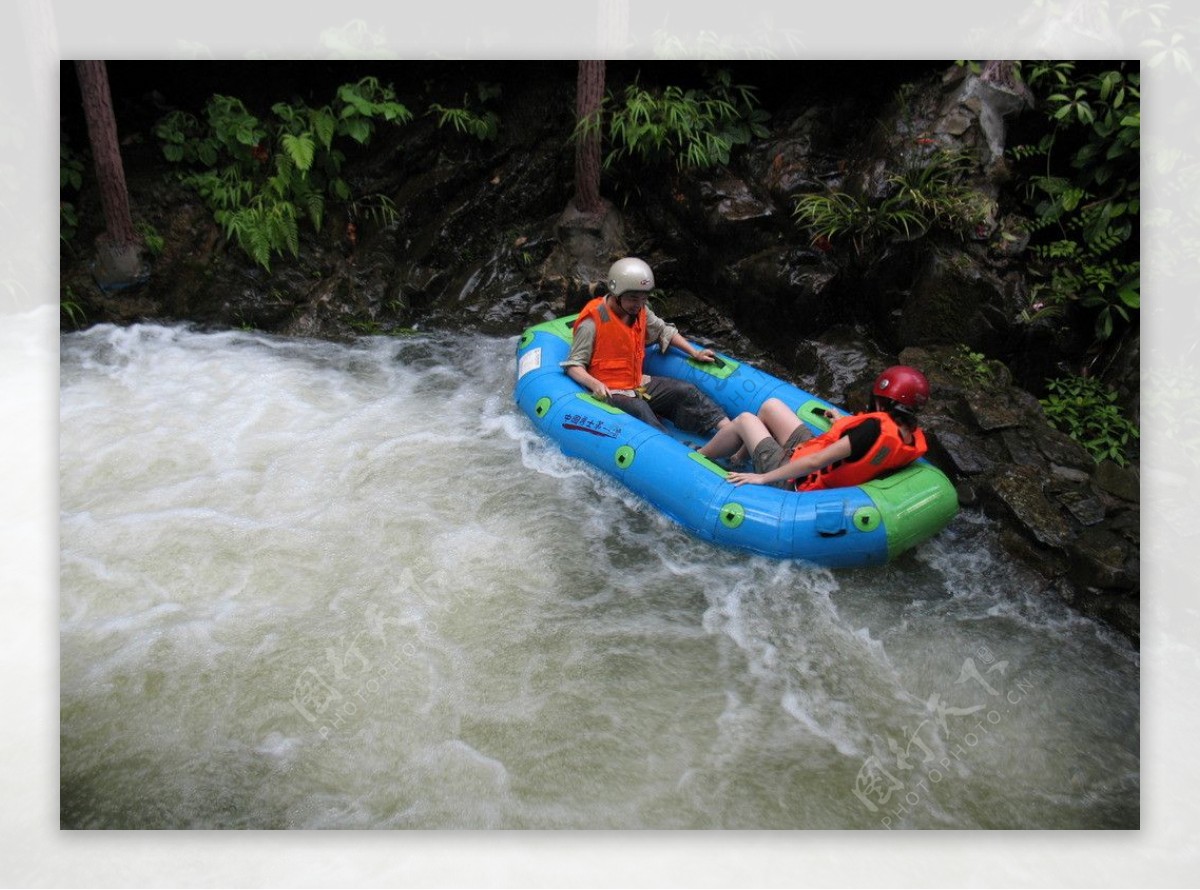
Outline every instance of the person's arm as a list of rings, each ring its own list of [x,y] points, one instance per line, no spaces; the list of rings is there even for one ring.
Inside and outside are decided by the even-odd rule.
[[[703,362],[713,362],[716,358],[715,352],[710,349],[697,349],[685,338],[681,335],[676,327],[665,322],[647,308],[647,333],[646,340],[647,344],[657,343],[661,352],[665,353],[669,347],[673,346],[678,348],[691,358]]]
[[[559,364],[571,379],[586,389],[596,398],[607,399],[610,394],[608,387],[589,373],[587,367],[590,363],[594,349],[596,331],[594,322],[590,319],[584,319],[574,331],[571,349],[566,360]]]
[[[691,358],[697,361],[708,363],[716,361],[716,353],[710,348],[697,349],[685,338],[676,331],[669,341],[670,345],[680,349]]]
[[[835,462],[850,457],[851,445],[849,438],[843,436],[834,443],[821,450],[795,460],[789,460],[780,466],[764,474],[735,472],[727,474],[727,480],[735,485],[750,484],[768,484],[803,477]]]
[[[597,399],[606,400],[610,397],[610,390],[606,385],[591,375],[584,367],[577,365],[565,366],[565,371],[570,378],[586,389]]]

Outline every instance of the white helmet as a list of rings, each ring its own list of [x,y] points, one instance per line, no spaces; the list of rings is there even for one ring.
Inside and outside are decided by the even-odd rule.
[[[655,284],[652,270],[647,263],[637,257],[626,257],[615,262],[610,268],[608,278],[609,293],[616,297],[628,291],[641,291],[648,292],[654,289]]]

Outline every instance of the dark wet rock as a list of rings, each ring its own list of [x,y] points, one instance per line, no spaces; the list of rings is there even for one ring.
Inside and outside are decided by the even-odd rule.
[[[815,106],[806,109],[783,127],[781,136],[767,139],[753,146],[748,154],[747,167],[751,180],[756,187],[785,203],[794,196],[804,192],[818,192],[830,185],[836,184],[842,172],[838,160],[827,153],[826,149],[834,139],[830,131],[831,116],[828,109]]]
[[[1088,452],[1081,445],[1064,433],[1044,423],[1034,423],[1029,426],[1031,436],[1038,450],[1051,464],[1064,468],[1070,468],[1085,474],[1090,472],[1095,466],[1095,462]]]
[[[705,216],[710,231],[715,234],[726,232],[746,223],[758,223],[773,217],[776,212],[773,205],[760,199],[751,189],[745,180],[726,170],[715,179],[703,181],[699,184],[700,196],[706,212]]]
[[[1048,579],[1056,579],[1064,577],[1070,568],[1069,558],[1062,550],[1042,545],[1032,539],[1018,528],[1010,525],[1003,525],[999,535],[999,540],[1006,553],[1021,564],[1036,566],[1041,574]]]
[[[945,78],[948,83],[958,82],[958,86],[947,97],[942,107],[942,115],[935,130],[959,137],[965,136],[972,127],[976,127],[981,151],[986,150],[988,163],[1002,158],[1006,141],[1005,118],[1032,106],[1034,100],[1027,87],[1014,79],[995,76],[996,72],[989,70],[980,75],[950,70]]]
[[[1007,391],[986,390],[972,393],[967,398],[967,407],[971,409],[971,415],[979,427],[986,433],[1001,429],[1020,426],[1025,419],[1025,411]]]
[[[1068,548],[1072,563],[1070,579],[1081,586],[1109,589],[1134,590],[1138,585],[1138,564],[1128,541],[1108,529],[1091,527],[1086,529],[1071,542]]]
[[[1057,506],[1047,499],[1043,491],[1043,475],[1032,468],[1025,466],[1007,466],[990,479],[991,491],[998,503],[1004,507],[1021,530],[1038,542],[1049,547],[1064,547],[1072,535]]]
[[[845,325],[835,325],[824,332],[819,340],[801,340],[792,352],[790,364],[797,379],[804,388],[845,406],[866,407],[866,396],[861,392],[863,381],[873,380],[877,373],[894,361],[862,329]]]
[[[717,305],[725,309],[748,334],[780,351],[790,348],[801,338],[811,338],[814,331],[822,329],[837,320],[837,310],[828,288],[835,275],[812,251],[801,247],[778,245],[741,258],[727,266],[724,272],[722,292],[717,294]],[[782,304],[789,307],[785,317],[780,318],[775,308]]]
[[[1103,521],[1106,515],[1106,511],[1103,504],[1097,498],[1089,497],[1078,491],[1072,491],[1060,496],[1060,501],[1081,524],[1085,526],[1095,525]]]
[[[903,304],[897,335],[901,342],[913,344],[961,343],[995,355],[1007,338],[1012,319],[1020,308],[1010,285],[970,250],[947,250],[929,255]]]
[[[1071,607],[1082,614],[1102,622],[1120,631],[1136,646],[1140,644],[1140,603],[1138,598],[1125,591],[1104,590],[1096,588],[1080,588],[1063,579],[1058,587],[1061,598]]]
[[[1098,464],[1092,476],[1092,483],[1100,490],[1123,500],[1136,503],[1140,500],[1140,481],[1135,470],[1128,467],[1122,467],[1110,460],[1105,460]]]
[[[980,494],[977,486],[971,482],[960,482],[955,485],[955,489],[958,502],[962,507],[972,507],[980,504]]]
[[[1037,449],[1031,433],[1027,428],[1005,428],[999,433],[999,437],[1007,452],[1008,460],[1021,466],[1034,468],[1043,474],[1049,469],[1048,464]]]
[[[627,252],[622,215],[606,200],[598,211],[584,214],[571,200],[556,222],[555,231],[557,242],[541,271],[543,277],[575,278],[594,283],[604,279],[614,259]],[[582,308],[584,301],[575,308]]]
[[[1088,472],[1072,467],[1066,467],[1053,463],[1049,466],[1051,475],[1055,480],[1059,480],[1066,485],[1078,487],[1088,482],[1091,478]]]
[[[996,467],[996,462],[988,453],[982,442],[976,437],[948,427],[953,421],[941,423],[936,430],[928,431],[931,454],[939,465],[961,476],[973,476],[989,472]]]
[[[1026,318],[1031,287],[1023,262],[1031,225],[1016,212],[990,213],[979,231],[933,239],[933,246],[897,239],[868,264],[848,238],[837,244],[816,242],[792,215],[797,195],[842,190],[879,197],[888,194],[890,176],[921,153],[961,148],[977,161],[969,180],[981,204],[994,209],[1008,177],[1001,151],[1007,119],[1023,106],[1019,86],[988,83],[960,68],[915,83],[906,103],[810,100],[800,94],[779,104],[770,136],[735,151],[728,165],[701,174],[662,168],[616,187],[607,172],[602,188],[614,202],[591,216],[573,207],[573,153],[562,136],[573,127],[574,66],[564,66],[567,77],[505,84],[502,138],[487,144],[442,133],[426,115],[346,161],[355,194],[384,194],[395,202],[398,217],[385,225],[331,202],[321,234],[304,233],[299,257],[275,257],[267,272],[232,247],[199,199],[167,176],[155,151],[140,152],[128,171],[132,203],[165,240],[146,285],[119,292],[100,291],[84,257],[63,250],[63,297],[83,303],[89,322],[159,319],[256,328],[299,336],[335,338],[433,328],[513,336],[530,324],[579,309],[614,258],[632,252],[652,262],[659,288],[654,309],[696,341],[750,361],[852,410],[864,410],[874,377],[891,363],[913,364],[927,373],[934,394],[921,419],[930,443],[929,459],[947,472],[963,505],[981,507],[1000,524],[1004,552],[1041,573],[1079,611],[1109,623],[1138,640],[1139,470],[1094,461],[1080,445],[1050,426],[1033,392],[1063,372],[1063,355],[1082,355],[1091,338],[1090,325]],[[1123,343],[1112,367],[1122,404],[1137,414],[1140,345],[1136,331]],[[79,243],[94,243],[100,213],[83,201]],[[964,374],[963,346],[986,357],[973,356]]]

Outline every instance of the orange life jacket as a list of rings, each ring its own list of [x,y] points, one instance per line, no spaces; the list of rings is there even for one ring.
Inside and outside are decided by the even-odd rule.
[[[609,309],[603,296],[592,300],[583,308],[574,324],[575,329],[584,319],[591,319],[595,323],[596,333],[593,353],[587,369],[591,375],[612,389],[635,389],[642,384],[647,324],[646,310],[642,308],[631,326],[623,322]]]
[[[795,460],[832,445],[849,430],[869,419],[876,418],[880,423],[880,433],[874,445],[860,459],[838,461],[795,481],[798,492],[857,485],[871,480],[889,471],[905,467],[926,453],[927,445],[923,430],[913,430],[912,444],[905,443],[897,423],[886,412],[873,412],[840,418],[826,432],[803,443],[795,449],[789,459]]]

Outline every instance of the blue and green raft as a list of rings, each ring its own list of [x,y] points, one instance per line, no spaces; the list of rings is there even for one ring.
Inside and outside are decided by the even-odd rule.
[[[835,568],[883,564],[940,532],[956,516],[958,501],[952,484],[940,470],[924,459],[886,477],[857,486],[801,493],[760,485],[734,486],[726,480],[728,470],[691,449],[697,438],[669,426],[667,434],[595,398],[567,376],[559,365],[569,353],[575,316],[566,316],[528,328],[517,344],[515,400],[541,433],[555,441],[566,455],[586,461],[610,475],[699,538],[723,546],[783,559],[795,559]],[[665,354],[650,348],[646,357],[645,372],[690,381],[715,400],[731,418],[744,411],[754,412],[771,396],[788,404],[816,435],[831,425],[822,412],[835,406],[793,385],[723,354],[718,363],[695,362],[674,349]]]

